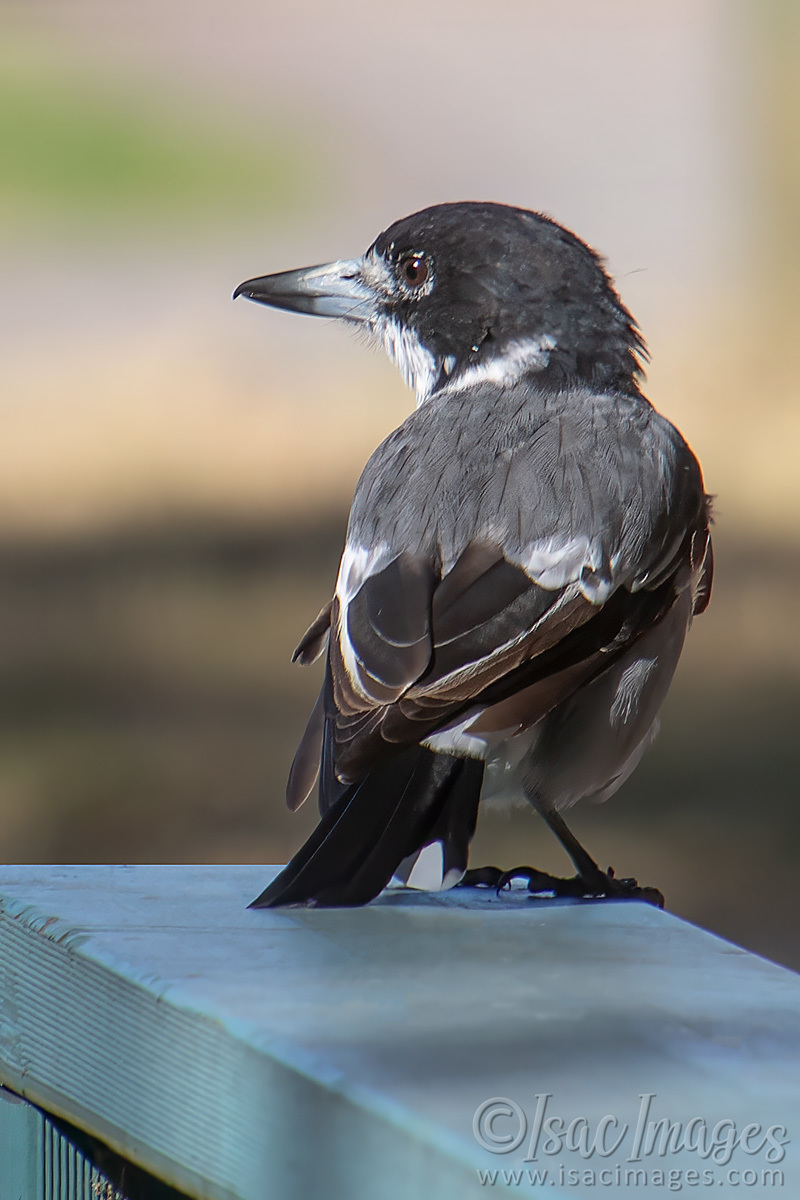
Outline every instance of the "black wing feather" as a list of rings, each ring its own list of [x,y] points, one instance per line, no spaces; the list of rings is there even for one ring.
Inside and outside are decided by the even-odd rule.
[[[431,563],[420,555],[402,554],[380,572],[368,577],[347,608],[347,637],[362,668],[360,672],[362,685],[371,695],[374,680],[380,699],[389,701],[396,696],[387,696],[388,692],[402,691],[427,668],[431,656],[430,613],[434,576]]]

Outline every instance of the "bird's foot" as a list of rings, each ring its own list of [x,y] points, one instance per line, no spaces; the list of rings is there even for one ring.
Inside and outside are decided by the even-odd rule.
[[[531,867],[521,867],[508,871],[492,866],[467,870],[459,886],[483,887],[491,888],[499,892],[510,885],[515,878],[523,878],[528,881],[528,891],[534,893],[575,894],[571,892],[565,893],[558,889],[571,882]]]
[[[596,866],[593,870],[579,874],[567,883],[576,882],[582,890],[579,894],[586,898],[603,898],[640,900],[662,909],[665,905],[664,895],[659,889],[651,887],[640,887],[636,878],[627,878],[617,879],[613,868],[609,867],[605,873]]]
[[[556,896],[586,899],[623,899],[640,900],[663,909],[665,902],[663,894],[656,888],[640,887],[635,879],[629,878],[617,879],[611,867],[605,873],[598,869],[566,878],[559,878],[531,867],[523,866],[504,872],[492,867],[467,872],[462,883],[468,886],[483,886],[494,887],[498,892],[510,886],[515,879],[523,879],[527,881],[529,893],[536,895],[551,894]]]
[[[492,866],[466,870],[458,886],[465,887],[476,887],[497,888],[499,881],[504,873],[500,868]]]

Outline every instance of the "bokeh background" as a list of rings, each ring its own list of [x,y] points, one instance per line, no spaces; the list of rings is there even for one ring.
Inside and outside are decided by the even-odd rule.
[[[575,812],[574,828],[601,862],[664,889],[671,909],[765,955],[800,968],[798,885],[800,658],[796,594],[800,582],[798,345],[800,246],[800,7],[787,0],[494,0],[406,0],[406,4],[260,0],[1,1],[0,25],[0,853],[7,861],[285,861],[315,824],[311,805],[292,818],[283,807],[284,778],[320,676],[289,665],[291,649],[331,592],[352,488],[367,454],[413,405],[394,369],[332,324],[230,303],[232,288],[247,276],[361,253],[380,229],[411,210],[445,199],[496,199],[542,210],[568,225],[604,254],[651,347],[648,395],[681,428],[701,458],[716,505],[717,580],[711,609],[693,628],[656,744],[628,786],[606,806]],[[565,869],[561,853],[532,813],[482,820],[474,860]]]

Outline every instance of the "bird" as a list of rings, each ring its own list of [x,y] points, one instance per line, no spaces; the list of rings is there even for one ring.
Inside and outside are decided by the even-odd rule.
[[[248,279],[233,292],[261,305],[344,321],[384,349],[416,394],[416,408],[371,454],[356,487],[334,593],[300,641],[293,659],[305,665],[325,654],[324,682],[288,775],[287,804],[295,811],[318,786],[320,819],[311,836],[250,907],[364,905],[391,883],[436,891],[460,884],[503,887],[520,878],[532,894],[640,900],[664,906],[662,892],[602,869],[571,832],[563,815],[580,800],[604,801],[623,784],[649,746],[692,619],[708,606],[712,582],[711,505],[698,460],[677,428],[656,410],[642,392],[647,346],[598,254],[565,227],[538,212],[499,203],[467,201],[433,205],[396,222],[380,234],[362,257]],[[537,811],[571,857],[576,874],[562,878],[531,868],[468,867],[479,807],[521,802]]]

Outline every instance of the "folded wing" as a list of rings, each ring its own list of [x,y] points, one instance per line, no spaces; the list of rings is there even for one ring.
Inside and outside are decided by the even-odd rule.
[[[323,812],[379,763],[471,717],[479,733],[536,720],[602,670],[667,612],[682,589],[695,588],[698,608],[708,592],[701,580],[708,567],[708,514],[699,468],[677,433],[653,414],[644,430],[631,424],[628,438],[606,410],[581,424],[567,406],[534,428],[518,431],[516,444],[491,445],[489,418],[484,421],[485,450],[466,447],[462,464],[448,442],[448,461],[437,453],[436,427],[419,430],[409,422],[380,448],[359,485],[335,597],[300,644],[317,649],[330,621],[327,681],[295,760],[287,796],[293,808],[311,792],[321,757],[320,801]],[[407,446],[413,433],[418,439],[412,455]],[[477,494],[481,508],[466,510]]]

